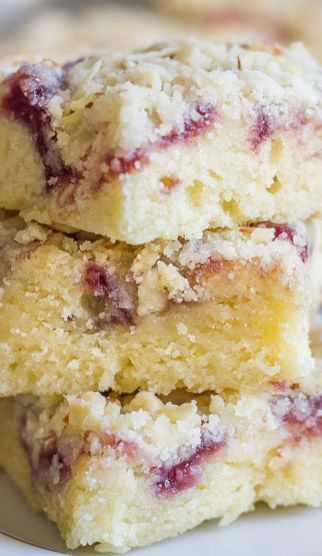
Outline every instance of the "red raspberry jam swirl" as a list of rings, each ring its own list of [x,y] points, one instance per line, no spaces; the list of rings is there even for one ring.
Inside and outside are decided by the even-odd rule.
[[[139,171],[144,165],[148,163],[150,152],[156,149],[163,149],[168,148],[172,145],[178,143],[185,143],[189,142],[206,131],[216,119],[217,114],[215,108],[211,105],[197,103],[191,107],[193,115],[185,119],[182,131],[175,129],[169,134],[162,137],[155,143],[148,144],[144,147],[139,148],[131,153],[122,154],[115,151],[107,155],[105,162],[107,166],[107,177],[111,179],[135,170]]]
[[[292,440],[297,441],[307,437],[311,437],[322,436],[322,395],[311,396],[299,391],[293,391],[287,395],[274,396],[272,400],[272,407],[274,415],[282,421],[291,434]]]
[[[273,115],[268,113],[269,107],[266,110],[262,108],[258,110],[254,123],[250,128],[248,137],[250,148],[254,153],[258,153],[261,147],[270,137],[275,131],[288,131],[292,130],[295,132],[300,132],[302,128],[308,124],[308,119],[305,114],[301,113],[290,114],[288,120],[279,122]]]
[[[274,229],[274,239],[284,240],[289,242],[296,246],[300,257],[303,262],[307,262],[309,254],[308,239],[304,227],[300,229],[296,227],[293,227],[285,223],[275,223],[267,221],[256,225],[256,227],[260,227]]]
[[[254,125],[251,129],[249,139],[252,151],[258,151],[260,147],[270,136],[273,133],[274,129],[271,119],[265,112],[261,110],[258,114]]]
[[[71,468],[72,462],[71,457],[77,458],[80,453],[71,453],[69,458],[66,452],[59,449],[59,441],[54,432],[42,439],[35,442],[31,443],[28,434],[26,426],[27,420],[27,415],[23,416],[20,434],[22,445],[25,449],[32,473],[32,478],[37,489],[42,489],[52,491],[66,483],[71,476]]]
[[[6,92],[2,100],[2,109],[5,113],[28,126],[44,165],[47,192],[57,191],[63,204],[70,204],[75,202],[75,195],[82,183],[86,168],[88,153],[83,158],[83,171],[73,169],[65,165],[57,145],[57,135],[53,128],[48,107],[49,102],[59,89],[66,88],[68,72],[83,59],[79,59],[75,62],[68,63],[61,70],[41,64],[24,64],[4,81]],[[136,149],[132,152],[123,152],[120,148],[107,154],[101,166],[102,170],[100,176],[94,179],[90,177],[88,185],[84,183],[85,189],[94,192],[98,191],[105,180],[112,180],[120,175],[140,170],[149,160],[150,152],[155,149],[163,149],[179,142],[188,142],[205,131],[212,123],[216,116],[216,111],[211,105],[195,103],[191,108],[189,117],[184,121],[183,129],[174,129],[171,133],[160,138],[156,143],[152,143]],[[69,195],[64,194],[66,187],[70,189]]]
[[[82,281],[83,287],[86,294],[94,296],[103,303],[98,303],[96,312],[93,304],[91,305],[94,313],[98,313],[94,316],[99,320],[95,323],[102,326],[110,324],[117,323],[127,326],[132,326],[135,324],[136,314],[133,303],[125,287],[125,283],[115,272],[111,273],[104,267],[94,262],[87,263],[83,272]]]
[[[215,439],[208,433],[206,434],[202,433],[200,444],[195,449],[191,455],[175,464],[170,466],[164,465],[152,469],[155,476],[155,480],[153,488],[156,495],[162,497],[172,496],[197,484],[202,475],[202,463],[216,454],[227,445],[227,440],[225,435],[221,440]]]
[[[49,189],[61,178],[71,175],[71,171],[63,162],[57,146],[57,136],[51,125],[51,118],[48,109],[48,104],[51,98],[55,95],[62,84],[64,77],[64,73],[56,68],[40,64],[24,64],[17,71],[6,78],[3,83],[7,91],[2,100],[2,110],[9,116],[25,124],[29,129],[33,137],[44,166],[47,186]]]

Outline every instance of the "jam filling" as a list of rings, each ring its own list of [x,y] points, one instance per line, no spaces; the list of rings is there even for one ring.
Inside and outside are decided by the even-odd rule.
[[[296,228],[284,223],[277,224],[270,222],[265,222],[258,225],[258,227],[273,228],[275,232],[274,239],[278,239],[288,241],[295,245],[297,249],[303,263],[307,262],[309,254],[309,249],[306,236],[301,237],[303,245],[299,245],[296,239],[299,238],[299,230]]]
[[[8,90],[2,101],[2,108],[5,113],[28,126],[33,136],[44,166],[47,186],[50,190],[59,178],[71,175],[71,168],[66,167],[62,159],[57,146],[57,137],[51,125],[51,119],[48,109],[48,103],[60,87],[64,78],[63,73],[52,67],[36,64],[25,64],[20,67],[17,72],[9,76],[3,83]]]
[[[200,443],[189,457],[171,466],[164,465],[152,469],[155,476],[155,481],[153,486],[155,494],[160,497],[165,496],[165,497],[175,495],[182,491],[192,487],[199,482],[202,475],[202,463],[217,453],[226,446],[227,442],[226,436],[220,440],[216,440],[209,435],[202,434]]]
[[[139,452],[139,448],[135,442],[122,439],[115,434],[107,431],[94,431],[96,432],[86,431],[83,436],[85,442],[83,452],[92,455],[102,454],[106,449],[111,448],[116,451],[121,455],[125,455],[132,460],[136,460]],[[105,396],[110,403],[118,403],[118,400],[112,399]]]
[[[20,436],[22,445],[25,449],[32,472],[32,477],[36,487],[51,491],[67,482],[71,476],[71,463],[59,448],[59,443],[56,434],[52,433],[46,438],[41,439],[36,447],[36,443],[30,444],[28,438],[26,426],[27,420],[27,415],[24,415],[21,424]]]
[[[304,227],[302,231],[285,223],[277,224],[270,222],[263,222],[261,223],[252,225],[252,227],[256,227],[274,229],[274,240],[278,239],[291,242],[295,246],[300,257],[304,264],[307,262],[309,255],[309,248],[307,238]],[[204,280],[204,277],[208,275],[219,274],[223,276],[228,276],[233,267],[230,260],[214,258],[211,255],[205,262],[196,264],[196,265],[192,272],[190,269],[186,268],[181,273],[189,280],[190,286],[194,286]],[[245,228],[246,230],[250,228]]]
[[[283,423],[287,428],[291,434],[292,440],[297,441],[303,439],[301,438],[322,436],[322,395],[311,396],[295,390],[287,395],[274,396],[272,403],[273,412]]]
[[[87,305],[94,317],[95,325],[103,327],[108,324],[117,323],[127,326],[131,326],[135,325],[136,317],[136,312],[131,298],[125,287],[125,282],[115,272],[111,273],[105,267],[93,262],[87,263],[83,272],[82,281],[84,290],[87,295]]]
[[[57,435],[54,431],[49,430],[47,436],[37,438],[37,422],[35,424],[36,430],[30,429],[30,423],[29,419],[32,415],[27,408],[21,419],[20,436],[22,445],[26,451],[36,488],[42,490],[52,491],[64,485],[72,476],[72,468],[83,453],[94,457],[105,453],[109,449],[116,451],[120,457],[125,456],[134,463],[141,465],[142,461],[138,446],[134,441],[124,440],[113,433],[106,431],[84,432],[82,436],[72,436],[68,434]],[[202,430],[200,442],[188,457],[183,458],[173,465],[164,465],[150,468],[150,472],[153,478],[153,491],[159,497],[172,496],[197,484],[202,475],[202,464],[227,446],[227,434],[215,438],[209,431]],[[111,400],[111,403],[118,403],[117,400]]]
[[[43,445],[39,454],[39,459],[38,464],[40,472],[41,473],[53,478],[53,486],[59,486],[65,483],[70,478],[71,472],[70,464],[66,460],[63,454],[59,451],[56,437],[54,436]]]
[[[35,486],[39,490],[46,490],[50,492],[64,485],[72,476],[72,470],[79,457],[83,454],[87,454],[91,456],[96,456],[104,453],[108,447],[116,451],[122,456],[124,455],[133,461],[137,458],[138,449],[137,445],[133,442],[120,439],[115,434],[104,431],[99,432],[95,432],[86,431],[82,437],[72,436],[62,434],[59,438],[54,431],[49,432],[47,436],[42,438],[33,437],[29,438],[27,423],[29,411],[22,416],[20,435],[22,445],[25,449],[32,472],[32,476]]]
[[[74,203],[76,190],[82,184],[83,178],[82,173],[65,165],[57,145],[57,134],[53,129],[48,104],[57,91],[66,87],[66,77],[70,68],[74,67],[80,60],[65,65],[61,71],[55,68],[39,64],[24,64],[4,81],[7,91],[2,101],[2,109],[5,113],[28,126],[34,138],[37,149],[42,159],[45,172],[47,192],[58,190],[61,194],[63,204]],[[216,117],[215,109],[209,104],[202,105],[198,103],[192,107],[193,115],[186,119],[182,130],[174,129],[171,133],[160,138],[158,142],[138,148],[132,152],[126,153],[115,151],[106,155],[102,165],[103,170],[100,177],[90,184],[89,190],[96,191],[100,188],[105,178],[111,180],[120,175],[140,170],[149,160],[150,152],[155,148],[161,149],[166,148],[177,142],[188,142],[205,131],[209,127]],[[84,171],[86,169],[88,154],[83,157]],[[67,195],[63,194],[67,187]]]
[[[250,141],[251,149],[254,151],[258,151],[260,147],[270,136],[273,133],[274,129],[271,119],[264,111],[260,111],[257,116],[255,124],[251,129],[249,140]]]
[[[204,132],[215,120],[217,116],[217,113],[214,107],[210,104],[202,105],[198,103],[194,105],[194,110],[197,116],[188,118],[185,120],[183,130],[179,131],[175,129],[168,135],[161,137],[159,144],[162,147],[167,147],[172,144],[180,142],[187,142]]]
[[[132,152],[125,153],[120,149],[108,153],[102,158],[99,176],[90,176],[88,185],[85,181],[84,176],[89,173],[87,169],[89,153],[85,153],[81,161],[84,169],[76,169],[65,165],[57,144],[57,135],[52,125],[48,104],[58,90],[66,88],[68,71],[82,59],[69,63],[60,70],[56,68],[39,64],[23,64],[17,71],[6,78],[3,83],[7,90],[2,100],[2,110],[10,116],[24,123],[30,129],[43,162],[46,180],[46,189],[48,193],[57,190],[63,204],[69,204],[74,203],[77,190],[82,191],[86,194],[98,191],[105,180],[112,180],[121,175],[127,174],[133,171],[140,171],[144,165],[148,163],[151,152],[155,149],[165,149],[176,143],[185,143],[204,133],[214,122],[217,117],[217,110],[210,104],[197,102],[191,106],[190,115],[186,118],[182,129],[175,129],[155,142],[136,149]],[[253,151],[257,151],[260,147],[276,129],[276,124],[273,120],[264,110],[260,110],[257,115],[256,120],[250,131],[249,138],[250,146]],[[170,193],[175,187],[164,188],[161,183],[161,190]],[[298,117],[296,127],[305,124]]]
[[[193,106],[195,114],[194,117],[187,118],[184,122],[183,130],[174,129],[171,133],[160,138],[157,142],[135,150],[133,153],[122,154],[112,153],[107,156],[105,161],[107,166],[107,178],[111,179],[130,172],[134,170],[140,170],[149,160],[149,154],[154,148],[163,149],[170,147],[172,144],[189,142],[190,141],[207,130],[214,121],[217,115],[216,111],[212,105],[208,104],[202,105],[198,103]]]

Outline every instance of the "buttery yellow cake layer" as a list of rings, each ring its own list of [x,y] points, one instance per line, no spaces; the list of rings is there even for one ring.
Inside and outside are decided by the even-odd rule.
[[[43,510],[58,526],[69,548],[75,548],[80,545],[94,545],[101,552],[121,552],[179,534],[208,519],[220,519],[222,524],[228,524],[242,513],[253,509],[256,501],[266,501],[271,506],[301,504],[320,506],[322,501],[322,390],[307,393],[277,382],[267,392],[237,396],[202,395],[194,399],[183,392],[170,401],[159,399],[152,394],[141,392],[131,399],[110,397],[95,393],[87,393],[80,396],[70,395],[63,399],[40,399],[27,396],[0,400],[0,464],[23,492],[33,507]]]
[[[0,205],[6,209],[23,211],[25,218],[54,226],[70,227],[96,233],[132,244],[139,244],[155,239],[197,238],[209,227],[233,227],[256,221],[294,222],[322,214],[322,100],[322,75],[320,67],[299,43],[286,48],[262,44],[246,45],[205,42],[193,38],[182,42],[167,43],[131,54],[111,53],[105,56],[88,56],[62,66],[48,61],[36,64],[4,60],[0,68]]]
[[[308,299],[309,287],[306,274],[308,251],[304,229],[268,223],[236,230],[207,231],[200,240],[157,241],[140,247],[119,243],[114,244],[97,236],[81,235],[68,236],[33,223],[26,225],[15,216],[2,220],[0,255],[1,298],[0,303],[0,395],[4,396],[22,393],[47,394],[80,393],[87,390],[106,390],[110,388],[123,392],[132,392],[139,388],[163,394],[182,387],[199,392],[208,389],[219,391],[225,388],[251,389],[272,380],[287,380],[303,384],[310,380],[313,364],[308,341]]]

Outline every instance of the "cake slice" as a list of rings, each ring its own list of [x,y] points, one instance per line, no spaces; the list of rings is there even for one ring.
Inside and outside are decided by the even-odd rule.
[[[57,6],[46,7],[34,13],[32,18],[28,18],[4,37],[0,37],[1,52],[8,54],[25,52],[32,53],[42,53],[44,57],[52,57],[53,53],[60,59],[77,52],[79,56],[94,50],[111,48],[126,49],[142,48],[148,46],[153,42],[158,42],[171,39],[177,39],[187,34],[187,28],[183,25],[148,9],[134,5],[120,3],[106,2],[100,5],[91,3],[76,6],[75,10],[66,10],[66,6]]]
[[[196,238],[201,236],[203,230],[212,227],[234,227],[257,221],[294,222],[322,214],[322,133],[322,72],[300,44],[288,48],[259,44],[217,44],[190,39],[179,42],[163,44],[131,54],[110,53],[105,56],[89,56],[67,64],[3,62],[0,69],[0,207],[23,211],[25,218],[54,226],[62,226],[96,233],[132,244],[139,244],[156,239]]]
[[[205,36],[214,40],[259,40],[269,42],[275,41],[287,43],[293,40],[303,39],[299,29],[303,28],[303,20],[305,0],[287,0],[280,4],[277,0],[249,0],[245,2],[241,0],[201,0],[197,2],[190,0],[183,2],[179,0],[152,0],[156,7],[167,14],[173,16],[179,21],[195,25],[197,30]]]
[[[322,501],[322,390],[306,393],[285,384],[274,384],[266,392],[239,396],[203,395],[193,398],[184,392],[174,394],[171,400],[162,400],[144,391],[132,397],[118,397],[92,393],[66,396],[64,400],[26,396],[0,400],[0,464],[36,508],[42,509],[57,525],[69,548],[73,549],[80,545],[95,545],[99,552],[121,552],[181,533],[208,519],[220,519],[222,524],[228,524],[243,512],[251,510],[257,500],[267,501],[271,506],[297,504],[320,505]]]
[[[236,40],[240,42],[253,40],[269,42],[277,41],[287,44],[293,41],[302,40],[321,60],[321,37],[317,30],[321,24],[322,10],[320,0],[310,0],[309,9],[306,0],[286,0],[282,3],[277,0],[228,0],[201,0],[197,2],[193,0],[152,0],[156,7],[172,17],[173,23],[184,21],[187,25],[194,25],[196,33],[213,40]]]
[[[79,234],[69,236],[34,223],[26,226],[20,218],[6,215],[2,221],[0,256],[1,302],[0,309],[0,396],[30,393],[39,395],[78,393],[88,390],[106,390],[110,388],[122,392],[132,392],[139,388],[162,394],[183,387],[195,392],[226,389],[255,389],[271,380],[286,380],[303,384],[310,380],[313,364],[308,341],[308,301],[309,287],[306,274],[308,251],[305,229],[267,223],[235,230],[208,231],[198,240],[157,241],[138,247],[111,242],[98,236]]]

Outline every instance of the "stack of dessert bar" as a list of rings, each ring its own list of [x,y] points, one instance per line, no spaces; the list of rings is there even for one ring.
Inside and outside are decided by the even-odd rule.
[[[150,0],[151,5],[159,11],[164,17],[168,17],[172,25],[178,25],[178,34],[180,30],[179,24],[185,24],[187,32],[193,32],[202,37],[213,40],[223,40],[279,42],[287,44],[293,41],[302,40],[317,57],[322,61],[322,40],[320,31],[322,22],[322,5],[320,0],[310,0],[309,5],[306,0],[286,0],[282,3],[278,0],[197,0]],[[28,35],[25,31],[19,40],[28,39]]]
[[[182,42],[164,44],[127,55],[90,56],[62,66],[48,61],[37,63],[8,60],[1,65],[0,106],[1,306],[0,323],[0,463],[34,507],[42,509],[57,524],[69,548],[96,543],[98,551],[123,551],[177,534],[215,517],[226,524],[264,500],[272,507],[302,503],[318,507],[322,502],[322,381],[311,354],[308,337],[310,290],[310,253],[305,224],[322,212],[322,71],[300,44],[284,48],[260,44],[216,44],[189,39]]]

